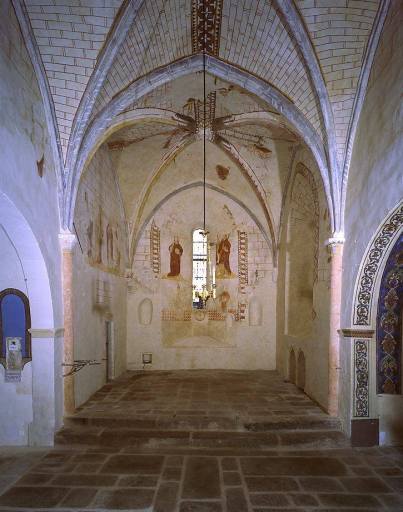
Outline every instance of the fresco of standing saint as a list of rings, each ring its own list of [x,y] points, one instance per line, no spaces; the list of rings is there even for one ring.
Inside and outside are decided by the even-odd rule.
[[[229,235],[225,234],[223,238],[218,242],[217,247],[217,253],[216,260],[217,264],[216,271],[216,279],[223,279],[235,277],[231,271],[230,264],[230,260],[231,244],[229,240]]]
[[[183,249],[179,242],[179,238],[175,237],[173,243],[169,246],[170,258],[170,271],[167,275],[167,277],[176,277],[180,275],[180,269],[181,257],[183,253]]]

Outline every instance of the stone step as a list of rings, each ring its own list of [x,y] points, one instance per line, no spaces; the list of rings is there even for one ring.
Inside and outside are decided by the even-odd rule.
[[[80,428],[65,427],[58,432],[55,439],[56,445],[72,445],[121,447],[122,448],[132,447],[138,449],[156,449],[170,447],[181,448],[210,449],[215,448],[237,450],[279,450],[306,449],[329,449],[350,447],[349,442],[342,432],[335,430],[306,430],[298,431],[294,429],[260,432],[207,431],[163,430],[141,430],[116,428],[116,429],[88,426]]]
[[[110,428],[126,428],[132,430],[166,430],[203,431],[234,431],[257,432],[266,432],[286,429],[303,430],[341,430],[340,419],[315,415],[307,416],[276,416],[272,418],[246,417],[202,416],[184,416],[158,417],[142,416],[131,417],[83,416],[77,415],[65,418],[65,426],[72,427],[88,426]]]

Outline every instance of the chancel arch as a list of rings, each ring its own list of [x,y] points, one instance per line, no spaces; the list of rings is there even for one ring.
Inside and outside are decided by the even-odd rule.
[[[67,185],[65,211],[65,224],[70,226],[78,182],[82,171],[91,155],[113,123],[116,116],[158,86],[203,69],[203,60],[201,56],[196,55],[181,59],[177,62],[166,67],[152,72],[148,75],[136,81],[110,101],[107,107],[101,111],[88,128],[83,137],[79,152],[76,157],[71,163]],[[334,202],[338,200],[331,193],[331,182],[325,149],[322,141],[312,126],[287,98],[269,84],[232,65],[221,61],[215,57],[208,56],[206,60],[207,72],[215,77],[225,80],[230,80],[232,84],[243,88],[251,94],[257,95],[260,99],[280,111],[311,150],[318,164],[322,177],[327,198],[331,207],[329,211],[332,223],[337,222],[338,216],[337,209],[334,208]]]

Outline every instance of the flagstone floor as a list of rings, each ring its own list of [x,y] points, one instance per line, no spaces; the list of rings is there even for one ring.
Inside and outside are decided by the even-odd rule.
[[[283,382],[275,372],[178,371],[174,372],[131,372],[103,388],[72,417],[67,419],[65,427],[56,437],[56,446],[52,449],[1,449],[0,455],[0,511],[106,511],[192,512],[345,511],[403,510],[403,448],[352,448],[341,432],[338,420],[330,418],[305,395],[291,384]]]

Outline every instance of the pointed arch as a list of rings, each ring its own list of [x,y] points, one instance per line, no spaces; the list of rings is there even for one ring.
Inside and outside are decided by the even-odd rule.
[[[157,204],[154,207],[141,224],[132,243],[131,254],[135,254],[136,249],[146,227],[160,208],[169,200],[173,197],[187,190],[198,187],[202,188],[205,184],[201,181],[196,182],[185,185],[169,193]],[[254,213],[238,198],[226,191],[216,186],[206,182],[206,187],[208,190],[212,190],[221,194],[231,199],[243,209],[253,220],[261,232],[265,240],[272,252],[272,258],[273,256],[273,248],[274,240],[270,238],[270,236],[264,228]],[[132,265],[132,260],[129,264]]]
[[[73,208],[79,179],[83,169],[95,145],[114,122],[114,118],[132,103],[161,85],[182,76],[203,70],[203,60],[201,55],[195,55],[190,57],[185,57],[173,63],[156,70],[137,80],[114,98],[99,114],[93,121],[84,134],[76,158],[70,162],[64,213],[64,225],[71,225]],[[336,212],[338,211],[339,199],[337,194],[333,196],[331,184],[332,177],[323,143],[311,124],[289,99],[268,83],[233,65],[227,63],[209,55],[206,60],[206,67],[208,72],[217,77],[239,86],[270,104],[285,116],[313,153],[321,173],[328,201],[331,206],[330,210],[333,227],[337,224]]]

